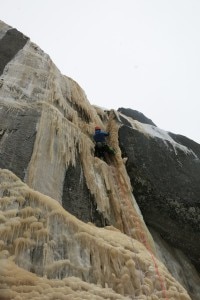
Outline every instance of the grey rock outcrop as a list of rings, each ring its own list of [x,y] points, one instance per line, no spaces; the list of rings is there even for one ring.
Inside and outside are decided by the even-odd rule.
[[[4,33],[1,29],[0,36],[3,34],[3,37],[1,38],[0,49],[0,59],[1,57],[0,64],[0,76],[3,72],[5,67],[14,57],[25,45],[27,43],[28,39],[27,37],[17,30],[12,28],[7,28],[9,29],[5,32]]]
[[[87,186],[86,181],[84,176],[84,172],[81,165],[81,162],[77,160],[76,167],[71,165],[68,168],[66,172],[63,187],[62,205],[67,211],[75,216],[79,219],[85,222],[92,222],[97,226],[102,227],[106,225],[106,221],[101,213],[97,211],[96,203],[94,198]]]
[[[165,132],[154,126],[143,118],[143,122],[138,122],[134,114],[131,114],[131,110],[119,110],[124,112],[121,116],[122,125],[119,131],[119,137],[120,145],[123,155],[128,158],[126,166],[131,182],[137,202],[141,210],[146,223],[156,231],[165,242],[177,249],[182,250],[189,259],[195,266],[198,271],[200,270],[200,260],[199,260],[200,246],[199,240],[200,232],[200,145],[189,139],[183,136]]]
[[[152,120],[148,118],[142,113],[138,111],[131,109],[129,109],[121,107],[121,108],[118,109],[118,111],[127,116],[142,123],[151,125],[156,126],[156,125]]]
[[[36,126],[39,116],[38,112],[34,109],[28,108],[23,110],[17,109],[9,109],[9,106],[1,106],[0,113],[0,168],[9,169],[22,179],[24,179],[26,169],[30,160],[33,148],[36,131]],[[29,39],[19,31],[10,27],[2,22],[1,21],[0,32],[0,75],[9,71],[6,68],[10,62],[25,46]],[[10,85],[6,82],[6,91],[14,94],[16,99],[19,91],[16,86]],[[0,92],[3,88],[4,80],[2,76],[0,82]],[[4,95],[0,96],[4,98]]]
[[[24,111],[18,110],[11,110],[11,111],[7,108],[1,106],[0,113],[0,168],[8,169],[14,172],[17,176],[23,180],[26,175],[26,171],[31,158],[32,153],[36,134],[36,125],[39,119],[39,112],[34,109],[25,109]]]

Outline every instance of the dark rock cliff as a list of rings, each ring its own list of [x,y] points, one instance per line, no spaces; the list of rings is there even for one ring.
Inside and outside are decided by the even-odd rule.
[[[1,107],[0,114],[0,168],[8,169],[15,173],[20,179],[24,180],[26,174],[26,170],[30,161],[32,153],[35,140],[36,132],[36,125],[38,121],[40,115],[38,111],[34,109],[28,109],[21,111],[20,109],[10,110],[4,107]]]
[[[146,223],[156,230],[162,237],[166,241],[175,247],[182,250],[191,260],[199,271],[200,269],[200,262],[199,258],[200,248],[199,238],[200,234],[200,145],[183,136],[173,134],[169,132],[169,135],[178,145],[167,140],[154,136],[148,136],[142,132],[133,128],[126,118],[122,116],[121,120],[123,124],[119,131],[119,140],[123,155],[128,157],[126,166],[134,191],[134,195],[140,207]],[[138,120],[136,115],[131,114],[131,110],[121,110],[123,114]],[[140,117],[140,122],[153,125],[146,122],[147,118],[142,120]],[[188,148],[176,147],[182,145]],[[189,148],[191,151],[184,151]]]
[[[29,39],[24,35],[22,33],[15,29],[9,29],[2,38],[0,44],[0,75],[2,74],[5,67],[14,57],[18,52],[20,50],[23,48]]]
[[[93,195],[91,195],[90,191],[87,187],[86,182],[81,164],[79,160],[77,160],[76,167],[71,165],[68,168],[66,172],[63,186],[62,205],[66,210],[75,216],[79,219],[85,222],[92,222],[97,226],[101,227],[105,226],[105,221],[102,215],[97,210],[96,204]]]

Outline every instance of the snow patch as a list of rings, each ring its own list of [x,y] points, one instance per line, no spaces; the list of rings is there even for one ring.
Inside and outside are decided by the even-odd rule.
[[[119,114],[124,118],[131,124],[132,128],[142,133],[148,137],[154,138],[158,138],[162,140],[167,147],[169,147],[168,143],[170,143],[175,152],[176,156],[177,154],[177,149],[181,150],[182,151],[187,155],[193,155],[197,160],[198,158],[194,152],[190,149],[183,145],[178,143],[175,141],[173,139],[168,133],[168,132],[153,125],[141,123],[138,121],[126,116],[122,114]]]

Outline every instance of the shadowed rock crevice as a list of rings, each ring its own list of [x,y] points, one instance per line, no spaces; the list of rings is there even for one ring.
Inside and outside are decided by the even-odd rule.
[[[84,222],[90,222],[94,223],[97,227],[102,227],[106,225],[106,221],[100,213],[96,209],[94,198],[87,187],[86,182],[80,162],[77,157],[76,167],[70,165],[67,170],[64,181],[63,189],[62,206],[69,212]]]
[[[0,114],[0,168],[8,169],[15,173],[19,178],[23,180],[25,176],[26,170],[30,161],[33,150],[36,134],[36,125],[38,121],[40,114],[36,110],[28,109],[22,112],[21,110],[9,110],[5,107],[1,107]]]

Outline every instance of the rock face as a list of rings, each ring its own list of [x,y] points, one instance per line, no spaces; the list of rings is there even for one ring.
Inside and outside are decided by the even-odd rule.
[[[142,123],[151,125],[156,126],[156,124],[151,121],[153,120],[151,120],[145,116],[145,115],[140,112],[136,111],[137,110],[122,108],[122,107],[118,109],[118,111],[127,116]]]
[[[0,143],[1,147],[0,154],[0,167],[12,170],[16,175],[23,179],[25,175],[25,171],[31,158],[36,130],[36,124],[38,120],[38,112],[34,109],[30,108],[22,111],[18,110],[13,110],[9,111],[8,106],[1,106],[0,115]],[[1,22],[0,33],[0,75],[7,73],[7,67],[12,60],[24,47],[28,41],[28,38],[18,31],[9,27],[5,24]],[[1,99],[9,95],[9,91],[14,95],[13,100],[17,98],[17,94],[19,94],[19,89],[15,86],[6,82],[6,92],[2,93],[4,82],[4,77],[1,77],[0,83]]]
[[[33,109],[27,109],[23,111],[17,110],[9,111],[6,107],[1,107],[0,114],[0,143],[1,147],[0,154],[0,167],[11,170],[18,176],[22,179],[24,179],[27,167],[31,158],[32,153],[36,134],[36,125],[39,118],[39,112]]]
[[[1,59],[0,64],[0,76],[3,72],[5,67],[14,57],[25,45],[27,42],[28,38],[26,37],[21,33],[15,29],[8,29],[5,33],[5,34],[1,39],[0,55]],[[3,33],[1,30],[1,34]]]
[[[153,122],[140,113],[129,111],[129,117],[112,110],[108,112],[90,105],[84,92],[78,84],[70,78],[62,75],[53,63],[48,55],[21,33],[0,21],[0,55],[1,65],[0,88],[0,280],[2,288],[0,294],[3,299],[132,299],[185,299],[199,299],[198,278],[192,271],[192,280],[187,277],[187,268],[183,268],[179,260],[178,267],[186,274],[180,285],[174,270],[169,266],[170,273],[160,260],[166,264],[166,257],[171,257],[176,263],[176,255],[169,256],[170,249],[159,240],[158,232],[162,234],[164,223],[160,224],[160,232],[153,222],[149,222],[150,214],[160,220],[160,215],[156,215],[159,210],[145,211],[144,199],[148,198],[148,203],[153,203],[152,187],[158,179],[156,192],[160,190],[160,195],[164,195],[164,186],[159,187],[166,175],[155,165],[154,181],[150,181],[151,166],[145,162],[150,156],[145,156],[147,137],[141,132],[144,128],[141,122],[145,121],[150,134],[155,126],[157,135],[162,133]],[[187,145],[188,141],[179,142],[180,137],[168,136],[168,141],[160,143],[160,150],[165,145],[174,159],[182,155],[180,163],[185,164],[185,156],[188,156],[188,167],[199,159],[196,143],[192,148]],[[94,145],[92,136],[95,124],[110,132],[109,144],[117,150],[114,159],[108,157],[106,162],[94,157]],[[182,213],[186,214],[185,207],[171,200],[164,205],[164,198],[156,198],[156,207],[161,207],[166,218],[165,228],[169,226],[166,240],[170,239],[170,230],[180,223],[176,221],[169,223],[168,212],[174,202]],[[196,228],[191,215],[197,212],[190,208],[187,220],[188,230],[182,230],[182,234],[188,235],[190,229]],[[180,248],[181,237],[176,246],[183,250],[192,260],[196,262],[197,243],[191,255],[187,253],[188,246]],[[136,139],[138,148],[137,159],[130,163],[136,147],[131,138]],[[144,221],[143,216],[153,228],[151,235]],[[137,181],[131,172],[136,172],[141,163],[142,172],[137,173]],[[142,216],[134,195],[136,195],[143,211]],[[124,162],[123,155],[128,156],[127,171]],[[182,200],[183,194],[177,190],[176,196]],[[156,139],[152,139],[152,145],[158,146]],[[143,157],[138,156],[140,151],[144,151]],[[140,122],[132,120],[133,114]],[[195,198],[192,206],[196,211]],[[126,134],[127,140],[123,140],[123,133]],[[174,184],[171,194],[178,185]]]
[[[95,224],[100,227],[105,226],[106,221],[101,213],[97,211],[96,203],[94,198],[87,186],[86,182],[80,162],[75,167],[70,165],[67,170],[64,181],[63,188],[62,205],[67,211],[75,216],[79,219],[85,222],[91,222]],[[77,189],[77,183],[79,187]]]
[[[150,226],[167,242],[174,247],[183,251],[199,271],[200,267],[199,255],[200,251],[199,234],[200,236],[200,180],[200,145],[189,139],[183,136],[165,132],[143,119],[143,123],[137,122],[137,116],[131,114],[131,110],[126,111],[124,108],[121,115],[122,126],[119,131],[120,146],[124,156],[128,157],[126,165],[128,173],[130,177],[131,183],[134,188],[134,194],[141,210],[146,223]]]

